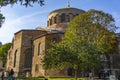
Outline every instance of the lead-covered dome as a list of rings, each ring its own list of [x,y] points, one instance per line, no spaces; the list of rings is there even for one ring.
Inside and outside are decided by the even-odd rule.
[[[48,18],[48,24],[47,22],[48,26],[48,27],[53,28],[59,29],[62,30],[66,29],[66,28],[68,24],[68,22],[69,22],[76,16],[85,12],[85,11],[80,9],[68,7],[67,8],[63,8],[55,10],[49,13]]]
[[[66,14],[67,15],[72,14],[73,15],[77,15],[81,13],[84,13],[86,11],[79,9],[75,8],[71,8],[70,7],[66,8],[63,8],[55,10],[49,13],[48,18],[55,17],[57,15]]]

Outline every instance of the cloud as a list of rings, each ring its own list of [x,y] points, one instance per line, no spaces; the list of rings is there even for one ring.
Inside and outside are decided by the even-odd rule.
[[[23,16],[18,16],[17,18],[15,17],[14,16],[10,18],[6,16],[6,20],[2,27],[0,29],[0,40],[2,43],[11,42],[15,32],[16,32],[22,29],[29,29],[35,27],[33,28],[37,27],[33,25],[37,24],[38,26],[38,22],[39,20],[35,18],[42,18],[42,15],[46,13],[48,13],[48,11],[43,11],[41,12],[35,12],[28,15],[29,14],[27,14]],[[39,22],[43,23],[43,21],[46,21],[41,19],[41,21]]]

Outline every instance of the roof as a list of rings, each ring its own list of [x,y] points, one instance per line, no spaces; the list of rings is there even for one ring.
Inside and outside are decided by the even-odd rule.
[[[82,11],[85,12],[84,10],[75,8],[68,7],[66,8],[62,8],[54,10],[53,11],[49,13],[49,15],[55,12],[67,11],[72,10]]]
[[[53,10],[55,11],[50,12],[48,16],[49,16],[53,13],[59,13],[57,14],[64,13],[81,13],[86,12],[84,10],[75,8],[69,7],[65,8],[64,8]]]
[[[64,34],[64,32],[58,32],[56,33],[46,33],[33,38],[33,40],[37,39],[44,36],[56,34]]]

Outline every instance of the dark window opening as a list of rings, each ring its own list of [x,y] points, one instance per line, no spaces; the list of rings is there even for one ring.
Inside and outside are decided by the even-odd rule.
[[[13,67],[17,66],[16,65],[16,61],[17,53],[18,51],[16,49],[14,56],[14,63]]]
[[[35,72],[38,72],[39,70],[39,65],[37,63],[35,66]]]
[[[30,49],[26,50],[25,55],[25,68],[31,68],[32,66],[32,51],[33,50]]]
[[[74,75],[73,74],[73,69],[71,68],[70,67],[67,71],[67,75],[70,76]]]
[[[65,14],[62,14],[61,17],[61,22],[65,22],[66,21],[65,16]]]
[[[55,16],[54,18],[54,23],[56,23],[56,19],[57,20]]]
[[[39,43],[38,46],[38,55],[40,55],[41,51],[41,43]]]

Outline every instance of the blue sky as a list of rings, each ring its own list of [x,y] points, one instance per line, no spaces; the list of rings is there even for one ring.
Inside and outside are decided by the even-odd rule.
[[[0,27],[0,40],[3,44],[6,43],[11,42],[13,37],[16,32],[22,29],[36,29],[34,28],[38,27],[42,26],[43,27],[47,25],[47,17],[50,12],[56,9],[63,8],[67,6],[67,4],[68,0],[45,0],[45,5],[41,7],[41,6],[38,5],[40,4],[33,4],[33,7],[28,7],[26,8],[25,6],[21,6],[18,4],[11,7],[11,5],[4,7],[1,8],[1,12],[3,13],[6,18],[5,22],[2,27],[1,29]],[[119,26],[120,28],[120,5],[119,7],[120,0],[70,0],[71,7],[73,7],[81,9],[87,11],[91,9],[101,10],[107,13],[112,14],[113,18],[114,17],[116,21],[116,26]],[[120,30],[117,30],[118,33]]]

